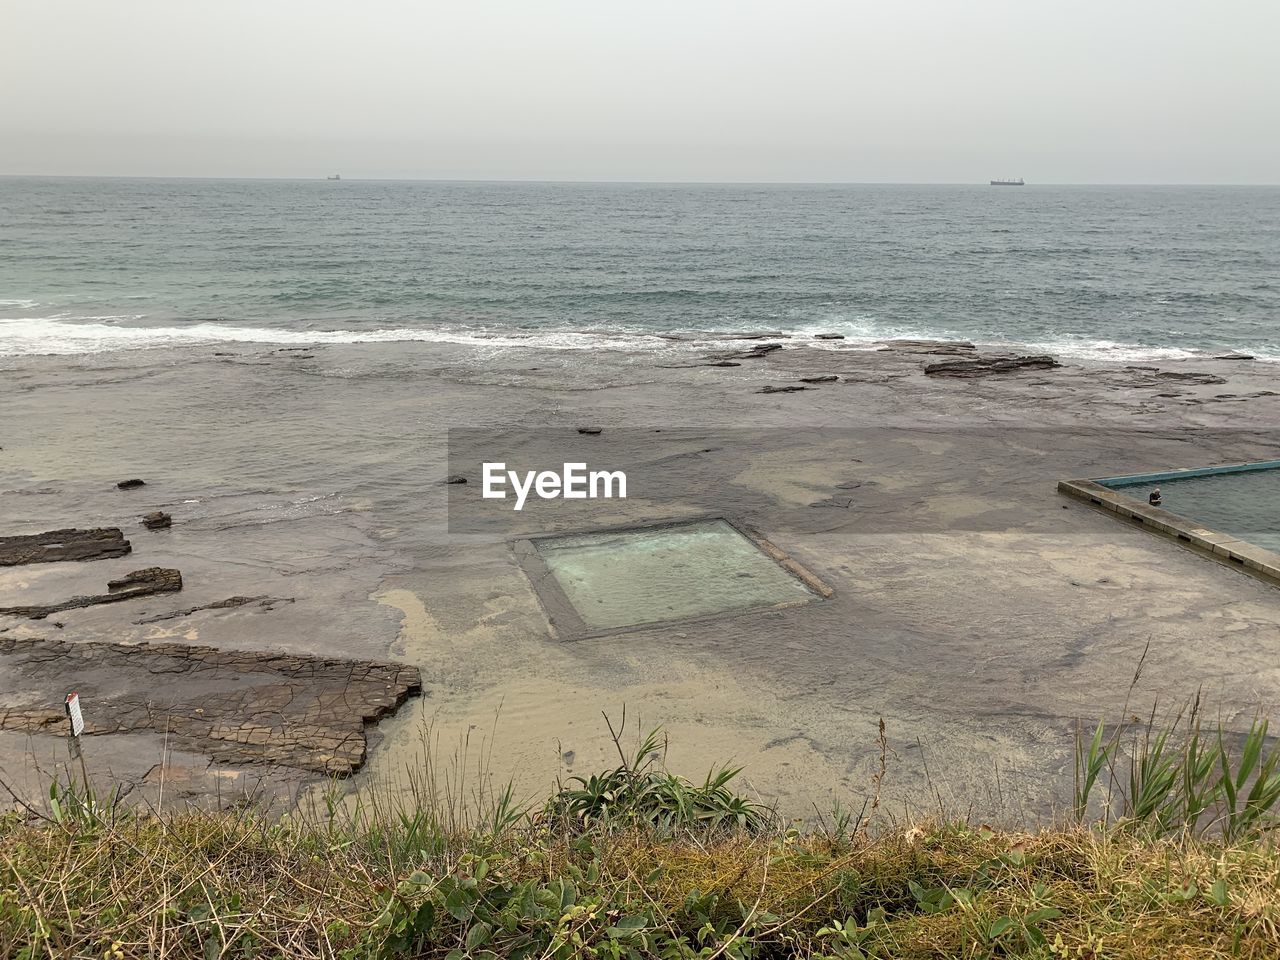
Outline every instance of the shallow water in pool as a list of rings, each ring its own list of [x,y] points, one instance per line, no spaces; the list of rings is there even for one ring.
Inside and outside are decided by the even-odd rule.
[[[589,629],[610,630],[636,625],[708,616],[814,599],[814,594],[762,552],[753,542],[724,520],[711,520],[670,527],[579,535],[538,543],[538,552]]]
[[[1118,487],[1125,495],[1145,501],[1158,485],[1162,494],[1162,507],[1174,513],[1197,521],[1209,528],[1233,535],[1267,549],[1280,552],[1280,468],[1211,475]]]

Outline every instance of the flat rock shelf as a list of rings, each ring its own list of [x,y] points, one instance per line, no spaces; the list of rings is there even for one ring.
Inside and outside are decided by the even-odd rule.
[[[166,734],[174,748],[202,753],[221,763],[274,763],[313,773],[346,777],[363,765],[367,753],[366,727],[388,715],[423,688],[418,668],[390,662],[330,659],[294,654],[226,650],[170,643],[72,643],[52,639],[0,637],[0,668],[14,680],[0,710],[0,730],[53,734],[64,733],[67,722],[62,703],[66,691],[76,688],[84,702],[86,736],[144,731]]]

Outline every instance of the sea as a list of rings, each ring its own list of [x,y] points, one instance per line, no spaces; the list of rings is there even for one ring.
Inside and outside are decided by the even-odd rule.
[[[669,346],[673,334],[778,330],[801,339],[821,333],[842,333],[847,347],[892,338],[962,339],[1084,359],[1138,361],[1234,351],[1280,361],[1280,187],[889,185],[729,185],[45,178],[0,177],[0,356],[75,354],[231,342],[278,344],[426,341],[584,350],[607,345],[639,350]]]

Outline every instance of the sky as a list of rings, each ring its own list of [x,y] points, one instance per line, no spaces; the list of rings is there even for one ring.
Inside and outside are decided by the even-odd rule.
[[[847,182],[983,182],[991,177],[1021,176],[1033,183],[1279,183],[1280,174],[1280,3],[1275,0],[1020,0],[537,0],[218,0],[0,0],[0,32],[8,39],[0,63],[0,174],[39,175],[343,178]]]

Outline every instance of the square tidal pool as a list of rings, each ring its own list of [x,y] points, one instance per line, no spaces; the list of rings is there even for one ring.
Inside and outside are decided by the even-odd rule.
[[[517,554],[529,574],[554,624],[571,635],[598,635],[667,622],[718,616],[801,604],[830,595],[830,589],[770,544],[747,535],[721,517],[688,522],[539,538],[518,543]]]

